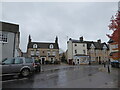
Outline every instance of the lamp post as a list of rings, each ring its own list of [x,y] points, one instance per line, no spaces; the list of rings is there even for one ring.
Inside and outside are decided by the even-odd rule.
[[[42,60],[40,59],[41,64],[40,67],[40,71],[43,72],[42,65]]]
[[[89,65],[91,65],[91,57],[89,55]]]

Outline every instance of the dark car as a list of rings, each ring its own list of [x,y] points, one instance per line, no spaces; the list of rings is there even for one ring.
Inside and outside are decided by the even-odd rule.
[[[120,62],[116,60],[115,60],[111,62],[111,66],[116,68],[120,68]]]
[[[15,74],[19,75],[18,74],[25,77],[25,76],[29,76],[31,72],[34,72],[35,68],[35,66],[34,59],[30,58],[20,57],[16,57],[14,58],[7,58],[2,61],[2,76],[11,75],[17,75]]]
[[[40,72],[41,71],[40,62],[37,60],[35,60],[35,71]]]

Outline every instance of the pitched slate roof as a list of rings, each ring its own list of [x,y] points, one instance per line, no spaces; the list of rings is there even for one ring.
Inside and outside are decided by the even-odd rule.
[[[108,42],[109,43],[113,43],[114,42],[111,38]]]
[[[37,44],[37,48],[48,49],[49,49],[49,45],[52,44],[53,44],[54,48],[53,46],[53,49],[59,49],[59,47],[57,43],[52,43],[40,42],[31,42],[29,43],[28,44],[28,48],[33,48],[33,45],[36,44]]]
[[[87,47],[89,50],[91,45],[90,44],[93,44],[95,46],[95,50],[96,49],[102,50],[104,45],[106,45],[107,49],[108,50],[109,50],[109,46],[104,42],[105,43],[94,42],[90,43],[89,43],[89,47]],[[88,43],[87,44],[88,46]]]
[[[12,32],[15,33],[19,32],[19,25],[6,22],[4,22],[0,21],[0,27],[3,27],[1,28],[0,29],[0,31]]]
[[[102,50],[104,45],[106,45],[106,46],[109,51],[109,48],[107,44],[105,42],[103,43],[91,41],[82,41],[78,40],[70,39],[72,42],[73,43],[86,43],[87,45],[87,49],[91,49],[90,48],[92,44],[95,46],[95,50],[96,49]]]

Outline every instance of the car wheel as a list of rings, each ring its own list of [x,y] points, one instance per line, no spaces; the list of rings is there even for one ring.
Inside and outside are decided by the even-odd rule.
[[[28,76],[30,74],[30,70],[28,69],[24,69],[21,71],[21,75],[24,77]]]

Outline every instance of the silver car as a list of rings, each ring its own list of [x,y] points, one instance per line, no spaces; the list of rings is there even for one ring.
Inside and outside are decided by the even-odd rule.
[[[2,76],[6,75],[10,75],[19,74],[25,77],[26,76],[30,75],[30,72],[33,72],[35,69],[35,65],[34,60],[30,58],[21,57],[17,57],[15,58],[7,58],[2,61]]]

